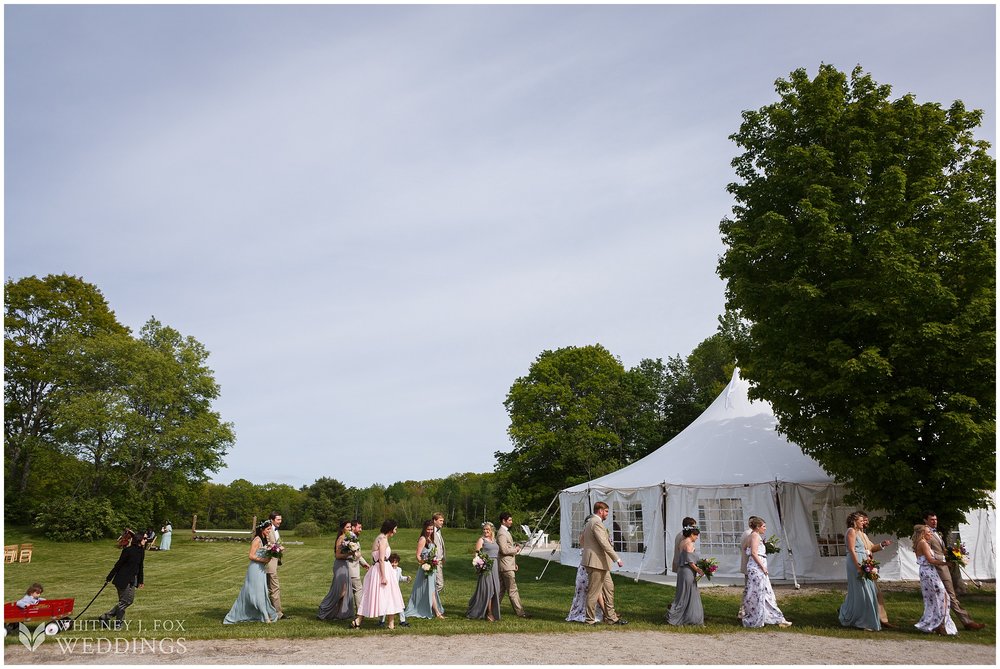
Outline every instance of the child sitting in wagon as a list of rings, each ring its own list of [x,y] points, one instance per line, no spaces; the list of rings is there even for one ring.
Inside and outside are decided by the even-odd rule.
[[[39,583],[33,583],[27,590],[25,595],[15,603],[17,607],[24,609],[30,606],[32,606],[44,600],[44,598],[40,596],[43,592],[43,586]]]

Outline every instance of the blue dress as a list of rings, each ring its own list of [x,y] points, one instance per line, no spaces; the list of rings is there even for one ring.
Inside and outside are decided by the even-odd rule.
[[[277,618],[277,613],[269,599],[266,577],[266,564],[250,560],[244,583],[238,596],[232,607],[225,617],[223,623],[230,624],[241,622],[274,622]],[[257,550],[257,557],[264,557],[264,550]]]
[[[163,528],[163,532],[161,534],[161,538],[159,550],[165,551],[166,550],[170,550],[171,545],[172,533],[172,527],[168,524]]]
[[[843,626],[879,631],[881,627],[878,612],[876,587],[874,581],[859,578],[858,571],[850,557],[846,555],[845,559],[847,583],[847,597],[839,611],[839,622]],[[856,532],[853,549],[859,564],[869,557],[862,540],[860,532]]]
[[[440,594],[435,587],[436,579],[436,570],[425,571],[422,565],[418,565],[417,571],[410,597],[404,612],[405,617],[424,618],[435,618],[432,606],[432,600],[438,611],[444,614],[444,609],[440,598]]]

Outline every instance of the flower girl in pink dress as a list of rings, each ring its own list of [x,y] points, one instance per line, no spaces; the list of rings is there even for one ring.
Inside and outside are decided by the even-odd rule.
[[[363,618],[380,618],[387,615],[387,629],[395,629],[395,614],[404,611],[404,603],[397,577],[388,560],[392,551],[387,540],[397,532],[397,522],[390,519],[383,523],[379,534],[376,538],[372,550],[373,562],[364,579],[361,597],[356,618],[351,623],[351,629],[358,629]]]

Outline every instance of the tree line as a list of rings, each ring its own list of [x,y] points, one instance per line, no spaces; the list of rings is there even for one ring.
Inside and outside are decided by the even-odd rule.
[[[542,352],[525,377],[516,380],[507,397],[514,451],[498,454],[496,472],[452,474],[446,478],[353,488],[327,476],[298,488],[283,483],[237,480],[225,485],[209,481],[235,443],[233,427],[211,408],[221,392],[207,363],[209,353],[202,344],[151,317],[136,335],[119,322],[99,289],[76,276],[54,275],[5,282],[5,521],[37,526],[52,538],[89,539],[113,535],[125,526],[155,526],[168,519],[182,527],[197,513],[199,527],[237,529],[277,509],[290,529],[309,522],[320,531],[334,530],[342,517],[356,517],[371,525],[391,516],[403,525],[415,527],[439,510],[451,526],[474,527],[505,509],[526,519],[538,518],[560,488],[644,456],[685,427],[720,391],[734,368],[728,329],[724,326],[686,358],[644,359],[631,371],[600,344]],[[560,420],[552,415],[553,402],[561,403],[567,414]],[[542,414],[550,417],[545,425],[534,422]],[[555,438],[536,438],[548,430]],[[547,378],[541,391],[536,380]]]

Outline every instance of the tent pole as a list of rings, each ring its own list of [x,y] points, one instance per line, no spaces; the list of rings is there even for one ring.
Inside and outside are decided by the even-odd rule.
[[[532,535],[533,537],[538,530],[542,520],[547,516],[553,505],[559,497],[560,492],[557,492],[553,499],[550,503],[545,511],[540,518],[534,529],[529,537],[529,541]],[[529,546],[528,556],[532,552],[534,545]],[[546,530],[551,522],[551,517],[548,524],[546,524],[545,528]]]
[[[777,478],[775,480],[775,501],[778,512],[779,520],[781,524],[782,532],[792,571],[794,587],[797,591],[801,587],[797,580],[793,551],[791,549],[788,542],[786,527],[783,517],[782,509],[778,493],[780,485]]]
[[[666,564],[666,558],[668,546],[667,517],[667,490],[666,483],[664,480],[661,484],[661,513],[663,528],[663,550],[664,562],[662,574],[667,574],[669,570],[668,566]]]

